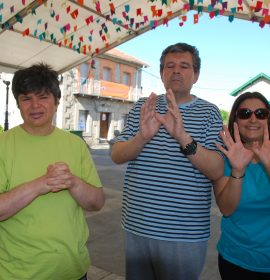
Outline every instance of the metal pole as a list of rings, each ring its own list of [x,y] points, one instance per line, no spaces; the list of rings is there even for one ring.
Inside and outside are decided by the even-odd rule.
[[[9,129],[8,116],[8,103],[9,93],[9,89],[10,81],[4,81],[3,79],[3,82],[6,86],[6,107],[5,116],[4,131],[7,131]]]

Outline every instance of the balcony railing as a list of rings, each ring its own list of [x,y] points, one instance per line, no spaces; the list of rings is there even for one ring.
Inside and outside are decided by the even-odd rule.
[[[117,99],[133,101],[136,101],[141,97],[142,93],[141,88],[134,88],[127,86],[123,84],[106,81],[102,80],[88,79],[82,79],[78,80],[73,80],[72,85],[72,93],[75,94],[82,94],[87,95],[98,96]]]

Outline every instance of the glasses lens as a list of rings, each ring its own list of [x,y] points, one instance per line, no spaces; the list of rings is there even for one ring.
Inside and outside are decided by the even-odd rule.
[[[251,109],[244,108],[242,108],[238,110],[237,113],[237,118],[242,119],[249,119],[251,116],[253,112],[254,111],[249,110]]]
[[[260,109],[256,109],[254,113],[255,113],[256,118],[263,120],[263,119],[267,119],[269,116],[269,110],[265,108],[258,108]]]
[[[240,119],[248,119],[252,116],[253,112],[253,111],[247,108],[242,108],[238,110],[236,116]],[[269,110],[265,108],[259,108],[254,111],[254,113],[257,119],[263,120],[268,118],[269,116]]]

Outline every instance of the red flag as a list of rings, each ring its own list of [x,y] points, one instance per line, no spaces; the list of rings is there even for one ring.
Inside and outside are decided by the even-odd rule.
[[[143,15],[142,14],[141,8],[138,8],[136,11],[136,15],[139,16]]]
[[[96,11],[99,13],[101,13],[101,10],[99,1],[97,2],[96,3]]]
[[[243,11],[243,6],[238,6],[237,9],[238,12]]]
[[[111,3],[110,2],[109,7],[110,5],[111,15],[115,14],[115,8],[113,3]]]
[[[266,15],[264,18],[264,22],[266,23],[270,23],[270,15]]]
[[[90,23],[93,23],[93,16],[88,16],[90,17],[86,18],[86,20],[85,20],[88,26]]]
[[[256,8],[256,12],[260,11],[262,8],[263,2],[261,1],[257,1]]]
[[[157,15],[156,6],[151,6],[152,16],[155,17]]]
[[[23,31],[22,35],[24,36],[28,36],[30,32],[29,28],[27,28],[27,29]]]
[[[78,17],[78,9],[74,10],[71,14],[71,16],[74,20],[75,19]]]
[[[161,17],[162,15],[163,10],[161,9],[160,8],[157,12],[158,17]]]
[[[167,17],[163,19],[163,25],[166,25],[168,28],[168,18]]]
[[[211,11],[209,14],[209,15],[211,19],[215,17],[215,11]]]
[[[198,14],[194,14],[194,24],[197,24],[198,22]]]

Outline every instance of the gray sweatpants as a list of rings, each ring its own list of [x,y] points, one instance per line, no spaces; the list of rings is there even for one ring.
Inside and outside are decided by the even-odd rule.
[[[126,261],[126,280],[198,280],[203,269],[205,261],[207,249],[207,241],[199,242],[185,242],[163,241],[142,237],[125,231]]]

